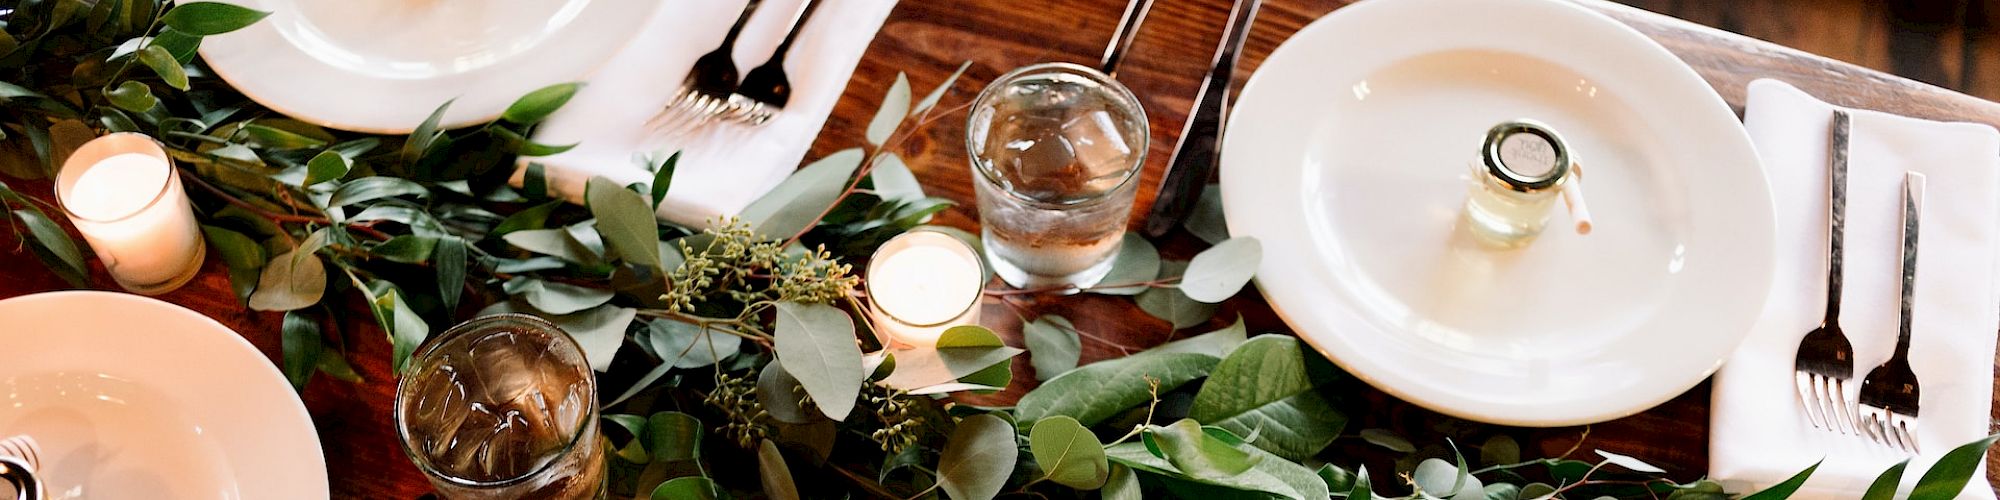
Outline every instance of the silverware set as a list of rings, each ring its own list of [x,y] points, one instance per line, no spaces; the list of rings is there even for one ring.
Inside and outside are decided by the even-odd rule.
[[[1901,285],[1898,339],[1892,358],[1867,372],[1857,389],[1854,385],[1856,370],[1853,346],[1839,324],[1842,291],[1844,234],[1851,117],[1844,111],[1836,111],[1829,132],[1829,222],[1828,287],[1826,311],[1822,324],[1803,337],[1795,359],[1794,384],[1804,414],[1813,427],[1845,435],[1859,436],[1906,454],[1920,453],[1916,438],[1919,384],[1908,363],[1920,217],[1925,186],[1924,175],[1913,172],[1906,173],[1902,216]]]
[[[750,0],[718,46],[696,60],[680,87],[661,110],[647,122],[648,129],[654,136],[670,139],[691,133],[718,121],[753,126],[762,125],[781,113],[791,97],[792,88],[784,68],[787,54],[820,2],[807,0],[787,31],[786,36],[767,61],[745,74],[740,74],[733,59],[735,45],[743,29],[761,4],[763,0]]]

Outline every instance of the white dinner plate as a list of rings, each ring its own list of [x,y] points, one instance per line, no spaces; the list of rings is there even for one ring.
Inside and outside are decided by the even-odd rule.
[[[552,84],[581,80],[631,40],[661,2],[654,0],[219,0],[272,13],[268,17],[242,30],[206,38],[199,51],[211,68],[234,88],[261,104],[301,120],[335,128],[374,133],[401,134],[412,130],[440,105],[455,98],[441,122],[449,127],[493,120],[516,99],[530,91]]]
[[[232,330],[196,312],[150,298],[109,292],[76,291],[45,293],[0,300],[0,438],[20,434],[30,435],[41,445],[41,476],[50,499],[81,498],[327,498],[329,494],[324,459],[313,423],[294,391],[269,359]]]
[[[1256,282],[1272,304],[1303,338],[1357,376],[1396,396],[1444,413],[1486,422],[1533,426],[1573,425],[1622,417],[1661,403],[1701,382],[1740,343],[1766,298],[1773,262],[1772,207],[1765,178],[1751,143],[1729,107],[1694,71],[1659,45],[1612,19],[1567,2],[1544,0],[1370,0],[1343,8],[1311,24],[1281,45],[1250,79],[1236,105],[1224,147],[1221,178],[1227,222],[1232,234],[1262,239],[1265,252]],[[1489,126],[1516,118],[1540,119],[1564,135],[1582,170],[1596,231],[1579,237],[1559,205],[1547,232],[1523,250],[1484,249],[1457,227],[1479,148]]]

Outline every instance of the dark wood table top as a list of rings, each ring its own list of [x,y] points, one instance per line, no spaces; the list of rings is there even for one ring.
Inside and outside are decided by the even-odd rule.
[[[920,92],[941,81],[964,60],[973,63],[956,89],[947,94],[939,110],[961,107],[987,82],[1011,68],[1039,61],[1096,61],[1124,8],[1124,0],[1016,0],[1012,1],[936,0],[901,2],[863,58],[809,157],[862,143],[862,131],[897,72],[904,72]],[[1926,118],[2000,124],[2000,105],[1897,77],[1600,0],[1582,1],[1654,38],[1688,62],[1740,111],[1747,82],[1760,77],[1780,78],[1831,102]],[[352,314],[340,322],[355,366],[366,381],[356,385],[318,376],[302,395],[324,445],[334,498],[415,498],[430,488],[401,453],[389,421],[394,382],[388,368],[389,346],[358,300],[345,297]],[[1230,8],[1226,0],[1165,0],[1157,3],[1119,76],[1144,101],[1154,137],[1137,206],[1148,206]],[[1638,456],[1668,469],[1677,480],[1693,480],[1706,471],[1709,385],[1704,383],[1653,409],[1588,428],[1588,446]],[[1116,357],[1221,323],[1176,332],[1120,297],[1085,296],[1030,299],[1021,304],[1030,312],[1063,314],[1084,332],[1084,362]],[[896,148],[930,193],[962,202],[938,217],[939,224],[976,228],[969,172],[963,155],[963,113],[946,116]],[[274,361],[280,359],[280,314],[249,311],[234,298],[222,263],[212,256],[193,283],[159,298],[205,313],[241,333]],[[1280,42],[1314,19],[1349,3],[1345,0],[1267,0],[1244,51],[1237,75],[1239,85]],[[1376,427],[1397,429],[1417,443],[1437,443],[1452,427],[1465,424],[1369,389],[1353,395],[1367,410],[1351,416],[1349,432]],[[0,298],[68,288],[7,233],[0,231]],[[1252,333],[1291,331],[1252,290],[1226,302],[1218,318],[1245,317]],[[1586,428],[1511,429],[1526,455],[1553,456],[1573,447]],[[1354,439],[1342,438],[1331,453],[1380,471],[1392,471],[1395,456]],[[1013,345],[1020,345],[1014,310],[995,301],[983,317]],[[1015,360],[1016,385],[1003,393],[978,399],[982,403],[1009,403],[1034,384],[1026,358]],[[1193,236],[1178,231],[1158,243],[1168,258],[1189,259],[1201,246]],[[117,289],[93,258],[92,283],[97,289]],[[49,193],[47,182],[13,182],[22,193]],[[2000,458],[1989,456],[1989,479],[2000,478]]]

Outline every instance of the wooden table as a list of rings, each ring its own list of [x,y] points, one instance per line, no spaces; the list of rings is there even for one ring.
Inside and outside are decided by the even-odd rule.
[[[903,1],[889,19],[863,59],[809,158],[861,143],[862,130],[898,71],[905,72],[919,92],[939,82],[964,60],[974,63],[940,109],[965,105],[983,84],[1011,68],[1039,61],[1095,61],[1124,7],[1123,0]],[[1831,102],[1927,118],[2000,124],[2000,105],[1862,68],[1600,0],[1582,0],[1654,38],[1691,64],[1740,112],[1747,82],[1760,77],[1780,78]],[[319,376],[303,394],[325,450],[335,498],[412,498],[429,491],[425,481],[402,455],[391,428],[390,409],[394,380],[388,371],[389,348],[380,331],[368,319],[360,302],[346,297],[353,314],[342,323],[364,383],[354,385]],[[1119,76],[1144,101],[1154,136],[1137,205],[1148,206],[1230,6],[1226,0],[1163,0],[1157,3]],[[1662,405],[1631,417],[1590,426],[1587,446],[1638,456],[1665,467],[1681,481],[1700,477],[1706,469],[1709,386],[1706,382]],[[1198,326],[1177,334],[1165,323],[1147,316],[1124,298],[1087,296],[1030,301],[1031,311],[1063,314],[1084,331],[1084,362],[1114,357],[1207,328]],[[937,217],[940,223],[972,229],[977,221],[963,149],[963,115],[954,113],[897,148],[931,193],[963,203]],[[240,332],[274,360],[280,359],[280,314],[251,312],[236,302],[221,262],[212,257],[194,283],[160,298],[205,313]],[[1370,427],[1395,428],[1419,444],[1436,443],[1463,423],[1365,388],[1352,395],[1367,410],[1353,415],[1347,433]],[[1268,0],[1244,50],[1237,79],[1245,79],[1278,44],[1312,20],[1349,2],[1345,0]],[[0,298],[67,288],[5,231],[0,234]],[[1572,448],[1585,428],[1511,429],[1529,455],[1550,456]],[[1342,437],[1328,455],[1345,457],[1343,465],[1367,464],[1379,482],[1389,482],[1395,456],[1354,439]],[[1219,317],[1243,315],[1253,333],[1290,331],[1252,291],[1228,301]],[[1016,386],[977,402],[1007,404],[1033,385],[1031,370],[1025,358],[1015,360]],[[1003,305],[989,304],[988,325],[1020,345],[1014,314]],[[1200,248],[1193,236],[1177,232],[1159,243],[1166,256],[1185,260]],[[93,286],[117,289],[93,259]],[[49,193],[47,182],[11,183],[25,193]],[[2000,478],[2000,454],[1988,459],[1989,479]]]

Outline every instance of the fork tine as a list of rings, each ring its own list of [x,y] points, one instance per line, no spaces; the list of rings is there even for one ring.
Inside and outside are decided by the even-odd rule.
[[[650,118],[644,125],[649,130],[656,129],[667,120],[672,119],[681,108],[684,101],[691,95],[690,88],[682,87],[662,105],[661,110]]]
[[[1834,393],[1833,404],[1841,411],[1841,420],[1852,435],[1860,433],[1856,423],[1859,411],[1858,398],[1852,398],[1848,396],[1849,383],[1845,380],[1839,379],[1832,379],[1831,389]]]
[[[1881,409],[1871,406],[1865,406],[1860,409],[1863,415],[1859,421],[1860,428],[1868,439],[1878,444],[1894,447],[1894,443],[1885,436]]]
[[[1913,454],[1917,454],[1921,453],[1915,434],[1917,422],[1915,418],[1899,418],[1898,431],[1906,446],[1906,450]]]
[[[1818,413],[1820,407],[1812,389],[1814,385],[1813,379],[1817,376],[1798,370],[1794,375],[1795,388],[1799,401],[1801,409],[1807,420],[1814,428],[1826,429],[1823,418]]]
[[[1836,385],[1833,380],[1824,376],[1817,375],[1813,377],[1816,400],[1821,406],[1820,411],[1828,428],[1841,433],[1849,433],[1851,426],[1843,426],[1841,421],[1846,418],[1841,414],[1838,403],[1833,399],[1831,386]]]

